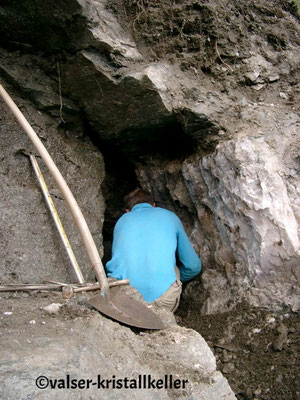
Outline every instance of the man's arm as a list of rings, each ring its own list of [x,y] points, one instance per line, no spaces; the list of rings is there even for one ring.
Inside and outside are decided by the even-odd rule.
[[[201,269],[201,260],[197,255],[187,235],[184,230],[183,226],[180,220],[178,218],[177,247],[177,254],[180,261],[178,266],[180,270],[180,279],[183,283],[191,279],[200,273]]]

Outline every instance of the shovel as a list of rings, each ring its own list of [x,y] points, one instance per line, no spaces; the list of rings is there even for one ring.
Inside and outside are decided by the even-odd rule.
[[[75,199],[68,186],[45,147],[24,116],[11,98],[0,83],[0,94],[5,102],[16,118],[18,122],[25,131],[52,175],[62,194],[69,207],[80,233],[91,263],[100,286],[100,294],[90,299],[89,303],[102,313],[116,320],[126,324],[140,328],[149,329],[164,329],[165,327],[161,320],[148,307],[132,298],[123,292],[118,286],[110,289],[103,265],[94,241],[83,215]]]

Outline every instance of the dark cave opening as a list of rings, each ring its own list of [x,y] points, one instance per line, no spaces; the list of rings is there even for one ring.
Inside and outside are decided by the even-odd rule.
[[[103,237],[104,255],[103,260],[104,264],[111,258],[111,250],[114,226],[117,221],[125,211],[123,200],[124,196],[139,186],[139,184],[135,172],[134,164],[130,162],[122,152],[112,146],[106,145],[100,148],[104,157],[106,175],[102,187],[102,192],[105,199],[106,207],[102,233]]]
[[[136,188],[140,186],[135,170],[136,163],[141,163],[146,164],[150,160],[183,160],[189,155],[196,151],[197,145],[195,139],[186,134],[181,124],[174,115],[163,122],[150,126],[124,130],[116,134],[109,140],[105,140],[100,137],[99,133],[88,124],[85,124],[85,131],[95,145],[104,157],[105,169],[105,178],[101,188],[106,204],[105,216],[103,225],[104,265],[110,258],[113,233],[114,226],[118,219],[125,211],[123,201],[124,196]],[[157,198],[157,193],[155,193],[155,200],[160,206],[164,206],[164,199]]]
[[[144,163],[153,158],[161,160],[166,160],[183,159],[192,154],[197,150],[197,139],[191,135],[186,133],[181,121],[180,122],[174,114],[159,122],[155,122],[151,125],[134,127],[125,129],[117,133],[111,141],[111,145],[121,151],[129,161],[133,163],[138,162]]]
[[[111,256],[111,250],[114,226],[117,221],[125,211],[123,199],[125,195],[139,186],[139,184],[135,172],[135,167],[134,165],[119,148],[107,142],[102,141],[97,134],[89,129],[89,136],[97,147],[103,156],[105,165],[105,177],[101,186],[101,190],[105,200],[105,213],[102,231],[104,252],[103,259],[104,266]]]

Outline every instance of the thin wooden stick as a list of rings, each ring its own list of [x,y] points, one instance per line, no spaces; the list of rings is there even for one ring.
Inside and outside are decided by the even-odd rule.
[[[20,291],[39,290],[52,290],[59,289],[62,287],[59,285],[55,284],[49,285],[51,284],[40,284],[32,285],[28,284],[25,284],[21,285],[5,285],[0,286],[0,292]]]
[[[0,285],[0,292],[22,291],[39,290],[53,290],[65,288],[69,288],[71,292],[75,292],[88,291],[100,289],[99,283],[85,283],[85,286],[80,285],[76,284],[68,284],[52,281],[54,283],[48,284],[14,284]],[[110,288],[111,287],[129,285],[129,279],[122,279],[124,280],[119,280],[108,283]]]
[[[60,219],[52,199],[48,189],[46,183],[35,156],[31,154],[29,157],[31,161],[33,169],[38,180],[44,197],[47,205],[49,209],[60,237],[63,243],[76,276],[79,283],[85,283],[85,281],[72,248],[67,236]]]
[[[53,280],[44,280],[44,282],[46,282],[59,285],[60,286],[70,286],[70,284],[63,283]],[[77,287],[78,286],[77,284],[75,285],[76,284],[72,285]],[[84,282],[85,285],[88,283]]]
[[[216,39],[215,45],[215,49],[218,57],[223,64],[230,69],[231,72],[233,72],[233,69],[225,62],[224,61],[221,56],[218,49],[217,41]]]

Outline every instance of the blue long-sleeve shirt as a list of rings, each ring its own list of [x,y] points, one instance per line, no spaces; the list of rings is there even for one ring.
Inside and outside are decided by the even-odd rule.
[[[174,268],[176,264],[176,251],[179,259],[180,280],[184,282],[190,280],[201,271],[201,262],[187,236],[180,220],[173,212],[162,208],[154,207],[147,203],[140,203],[133,207],[131,211],[122,215],[115,225],[112,250],[112,259],[105,265],[109,276],[119,279],[129,279],[131,285],[139,291],[147,302],[152,302],[164,293],[176,279]]]

